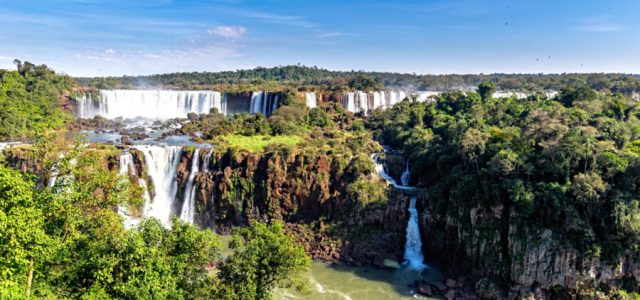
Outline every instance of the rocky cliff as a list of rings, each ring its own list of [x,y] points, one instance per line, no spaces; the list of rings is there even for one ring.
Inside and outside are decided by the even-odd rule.
[[[422,217],[421,222],[425,252],[428,257],[433,257],[445,270],[455,274],[464,274],[473,277],[477,294],[488,299],[519,299],[533,297],[537,299],[548,298],[575,298],[598,289],[610,290],[623,289],[630,291],[638,291],[640,287],[637,280],[640,275],[640,255],[629,250],[616,261],[608,261],[579,252],[562,242],[561,238],[553,235],[551,230],[536,231],[530,230],[524,225],[509,220],[508,212],[503,206],[470,208],[452,198],[448,207],[436,207],[425,196],[422,200]]]
[[[407,213],[408,197],[402,194],[385,188],[385,184],[372,174],[366,175],[359,174],[355,171],[356,159],[338,155],[316,154],[303,152],[272,151],[265,153],[254,153],[201,149],[199,158],[201,167],[196,179],[196,223],[202,227],[212,228],[220,232],[229,232],[233,226],[240,226],[256,221],[282,220],[287,223],[288,230],[296,236],[313,258],[328,261],[339,260],[358,265],[379,263],[384,258],[398,260],[402,258]],[[359,178],[383,189],[384,201],[363,203],[349,194],[349,187]],[[192,150],[184,149],[178,169],[179,199],[192,165]]]

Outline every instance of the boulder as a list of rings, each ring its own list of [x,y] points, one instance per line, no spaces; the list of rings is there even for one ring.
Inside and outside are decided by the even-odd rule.
[[[433,294],[433,292],[431,287],[426,281],[422,280],[416,280],[415,283],[415,288],[417,293],[424,296],[431,297]]]
[[[460,287],[460,284],[456,281],[450,278],[449,278],[447,279],[446,279],[445,283],[448,288],[456,288]]]
[[[456,299],[456,294],[455,290],[451,290],[447,291],[444,295],[444,296],[447,300],[451,300]]]

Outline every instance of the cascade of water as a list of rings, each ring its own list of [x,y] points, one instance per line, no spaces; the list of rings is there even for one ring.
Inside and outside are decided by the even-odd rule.
[[[356,110],[355,97],[355,93],[346,93],[343,98],[343,105],[347,110],[348,111],[354,113],[359,112]]]
[[[306,92],[305,95],[306,103],[307,107],[312,108],[316,108],[317,106],[317,102],[316,93],[314,92]]]
[[[407,226],[404,259],[411,269],[420,270],[424,269],[426,267],[423,262],[424,258],[422,251],[422,245],[419,226],[418,213],[416,207],[416,196],[411,196],[409,208],[410,217]]]
[[[371,95],[373,95],[373,101],[371,109],[374,110],[380,107],[384,107],[384,103],[385,93],[383,92],[375,92]]]
[[[279,94],[275,93],[263,92],[253,92],[251,96],[249,111],[250,114],[260,113],[266,116],[271,115],[274,111],[278,109],[279,103]]]
[[[368,113],[369,109],[368,94],[364,92],[359,92],[357,93],[358,105],[358,111],[362,111],[365,115]]]
[[[380,158],[380,153],[375,153],[371,155],[371,158],[374,162],[376,173],[382,178],[390,184],[394,186],[395,188],[405,190],[414,190],[417,188],[410,186],[409,186],[402,184],[398,184],[395,179],[386,172],[384,165]]]
[[[47,184],[48,188],[52,189],[56,185],[59,174],[59,167],[61,162],[64,157],[64,154],[60,153],[62,154],[59,154],[58,159],[54,164],[51,169],[49,178],[47,182]]]
[[[203,172],[207,172],[209,171],[209,167],[212,154],[213,154],[213,150],[207,152],[203,159]]]
[[[427,267],[423,264],[424,258],[422,251],[422,245],[419,224],[419,216],[416,207],[416,196],[411,196],[408,210],[410,215],[406,230],[406,238],[404,258],[410,269],[421,270]],[[385,172],[383,163],[381,162],[379,153],[372,154],[372,159],[375,164],[375,168],[379,176],[398,189],[409,191],[417,190],[417,188],[409,185],[410,174],[408,161],[406,162],[404,171],[401,177],[401,185],[398,185],[392,177]],[[388,152],[388,148],[384,147],[384,152]]]
[[[192,165],[191,169],[185,189],[184,194],[184,199],[180,217],[180,219],[191,224],[195,223],[194,222],[195,208],[195,190],[196,192],[195,178],[199,171],[199,153],[200,149],[195,149],[192,160]]]
[[[407,159],[405,162],[405,168],[401,176],[401,184],[404,186],[409,186],[410,177],[409,162]]]
[[[192,112],[200,114],[209,112],[211,108],[217,108],[221,112],[225,112],[224,106],[226,106],[220,92],[212,91],[183,91],[161,90],[101,90],[98,100],[86,95],[78,101],[78,110],[77,115],[81,118],[92,118],[98,115],[111,119],[119,117],[130,119],[140,117],[147,119],[161,120],[165,119],[186,117],[188,113]]]
[[[129,174],[130,172],[134,172],[135,168],[133,166],[133,158],[131,154],[127,151],[120,155],[119,162],[119,174],[118,172],[119,177],[125,176]],[[137,219],[131,216],[127,208],[122,206],[118,206],[118,212],[124,219],[124,224],[126,228],[131,228],[137,224]],[[127,181],[127,178],[123,179]]]
[[[177,190],[176,172],[180,159],[181,147],[174,146],[140,145],[135,148],[143,152],[147,166],[148,174],[152,178],[155,194],[153,199],[145,204],[144,213],[144,217],[154,217],[160,220],[165,227],[170,227],[170,221],[172,213],[172,207],[174,203]]]

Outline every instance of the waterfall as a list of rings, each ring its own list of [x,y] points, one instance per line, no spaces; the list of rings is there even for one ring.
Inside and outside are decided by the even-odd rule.
[[[128,180],[128,174],[135,172],[135,168],[133,164],[133,158],[131,154],[126,150],[119,158],[119,171],[118,176],[120,177],[127,176],[127,177],[122,180]],[[118,212],[124,219],[124,224],[126,228],[131,228],[135,226],[138,222],[137,218],[132,217],[127,208],[122,206],[118,206]],[[145,191],[146,194],[146,188]]]
[[[405,168],[401,176],[401,184],[404,186],[409,186],[410,176],[409,163],[407,159],[405,163]]]
[[[119,117],[130,119],[140,117],[147,119],[161,120],[175,118],[182,118],[186,117],[188,113],[192,112],[200,114],[205,113],[209,113],[210,109],[215,107],[222,113],[226,113],[226,104],[220,92],[212,91],[183,91],[161,90],[101,90],[98,99],[94,99],[88,94],[78,100],[78,107],[77,116],[80,118],[92,118],[98,115],[111,119]]]
[[[306,105],[307,107],[312,108],[316,108],[317,106],[317,102],[316,93],[314,92],[307,92],[306,94],[305,92]]]
[[[54,163],[50,172],[50,175],[47,182],[47,187],[51,189],[53,189],[55,186],[57,182],[60,170],[59,171],[60,164],[63,158],[66,157],[61,152],[58,156],[58,160]]]
[[[344,93],[342,100],[343,105],[349,112],[356,113],[362,112],[366,115],[370,111],[380,107],[384,109],[389,108],[408,97],[407,93],[400,91],[391,91],[389,92],[379,91],[368,93],[360,91],[356,92],[350,92]]]
[[[212,154],[213,154],[213,150],[212,150],[208,152],[203,159],[203,172],[207,172],[209,171],[209,167]]]
[[[196,190],[195,179],[199,171],[199,153],[200,149],[195,149],[192,160],[192,165],[191,169],[185,189],[184,194],[184,199],[180,217],[180,219],[188,223],[192,224],[194,223],[195,207],[195,194]]]
[[[373,101],[371,109],[374,110],[380,107],[382,107],[384,108],[385,97],[385,93],[383,92],[374,92],[373,95]]]
[[[424,258],[422,251],[422,245],[419,226],[418,213],[416,207],[416,196],[411,196],[409,208],[410,217],[407,225],[406,234],[406,238],[404,258],[406,263],[408,264],[411,269],[417,270],[421,270],[426,267],[423,262]]]
[[[279,93],[259,92],[253,92],[251,96],[249,112],[251,114],[260,113],[266,116],[271,115],[278,108],[279,104]]]
[[[145,158],[148,175],[152,178],[155,194],[153,199],[145,204],[144,213],[144,217],[154,217],[160,220],[165,227],[170,227],[172,212],[172,208],[174,204],[177,191],[176,171],[180,160],[181,147],[175,146],[142,145],[134,147],[143,152]]]
[[[412,195],[410,198],[410,202],[408,210],[410,215],[406,230],[406,237],[404,258],[410,269],[421,270],[427,267],[423,264],[424,258],[422,251],[422,245],[419,224],[419,216],[416,207],[416,196]],[[417,187],[409,186],[410,173],[408,161],[406,162],[404,171],[401,177],[401,185],[398,185],[394,179],[386,173],[384,166],[380,159],[380,153],[374,153],[371,157],[375,164],[375,168],[378,175],[396,188],[407,191],[416,191]],[[384,151],[385,153],[389,150],[384,146]]]
[[[394,186],[395,188],[403,190],[416,190],[416,188],[411,186],[405,185],[404,183],[398,184],[395,179],[386,172],[384,165],[380,158],[380,153],[375,153],[371,155],[371,159],[373,160],[375,167],[376,173],[382,178],[390,184]]]

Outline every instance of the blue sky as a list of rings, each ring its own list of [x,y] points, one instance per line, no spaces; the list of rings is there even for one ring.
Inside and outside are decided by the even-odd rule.
[[[213,1],[197,0],[0,0],[0,68],[13,68],[12,62],[14,58],[47,64],[55,69],[75,76],[130,75],[188,71],[214,71],[301,63],[336,70],[363,70],[437,74],[448,73],[495,73],[623,72],[640,74],[640,0],[558,0],[482,1],[478,0],[422,1],[356,1],[268,0],[258,1],[224,0]]]

